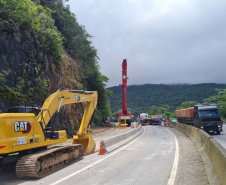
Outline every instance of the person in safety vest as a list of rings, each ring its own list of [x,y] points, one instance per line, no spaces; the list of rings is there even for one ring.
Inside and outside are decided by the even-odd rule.
[[[166,118],[165,125],[166,126],[168,126],[168,118]]]

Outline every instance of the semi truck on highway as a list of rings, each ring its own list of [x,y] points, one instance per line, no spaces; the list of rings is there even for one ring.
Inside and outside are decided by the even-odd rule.
[[[181,123],[190,125],[200,128],[209,133],[211,132],[215,132],[219,135],[222,130],[222,125],[223,123],[220,116],[219,111],[216,105],[217,104],[199,104],[201,105],[196,105],[193,107],[185,109],[181,109],[176,111],[177,121]]]

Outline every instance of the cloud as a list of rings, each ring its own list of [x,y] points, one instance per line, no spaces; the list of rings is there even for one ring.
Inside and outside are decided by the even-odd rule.
[[[115,1],[100,0],[96,1],[92,0],[71,0],[69,3],[72,11],[76,16],[80,24],[85,26],[86,30],[93,36],[93,45],[97,48],[100,59],[99,63],[101,68],[101,72],[109,78],[108,86],[114,86],[121,83],[121,64],[123,59],[126,58],[128,62],[128,84],[163,83],[205,83],[210,82],[221,83],[225,83],[226,75],[225,71],[226,67],[226,52],[224,51],[226,47],[226,25],[224,22],[226,1],[218,0],[213,1],[197,0],[124,0],[113,0]]]

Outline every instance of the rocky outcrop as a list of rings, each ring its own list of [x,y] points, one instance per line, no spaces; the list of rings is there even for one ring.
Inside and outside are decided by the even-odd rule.
[[[20,105],[24,103],[31,103],[31,101],[35,104],[41,106],[48,95],[54,92],[60,88],[77,89],[82,89],[83,87],[80,82],[81,74],[79,74],[80,67],[64,50],[62,54],[62,59],[56,60],[53,55],[52,57],[39,48],[36,44],[34,36],[30,33],[26,31],[22,32],[18,29],[17,34],[12,35],[0,32],[0,85],[1,83],[0,92],[0,108],[3,112],[10,106]],[[72,135],[74,130],[78,129],[81,118],[82,120],[83,105],[78,105],[76,106],[72,105],[70,106],[66,106],[61,110],[62,116],[59,122],[59,128],[67,129],[70,135]]]

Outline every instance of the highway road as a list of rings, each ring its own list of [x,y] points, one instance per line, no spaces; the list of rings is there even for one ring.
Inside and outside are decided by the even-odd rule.
[[[224,123],[223,128],[223,133],[222,131],[220,135],[212,135],[215,140],[217,140],[226,150],[226,126]]]
[[[141,135],[122,147],[106,155],[98,155],[99,145],[94,153],[86,156],[81,160],[61,170],[41,179],[35,180],[18,179],[15,174],[15,172],[12,172],[0,177],[0,184],[21,184],[25,185],[32,184],[50,184],[54,185],[59,184],[71,185],[78,184],[78,185],[103,184],[111,185],[116,184],[137,184],[141,185],[152,184],[168,184],[172,185],[176,182],[175,184],[187,184],[197,182],[197,178],[203,178],[198,180],[199,184],[209,184],[206,182],[205,171],[201,164],[200,158],[196,149],[188,137],[176,130],[163,127],[153,126],[143,127],[144,131]],[[103,138],[111,137],[110,136],[131,130],[131,128],[127,128],[126,130],[115,129],[94,138],[97,144]]]

